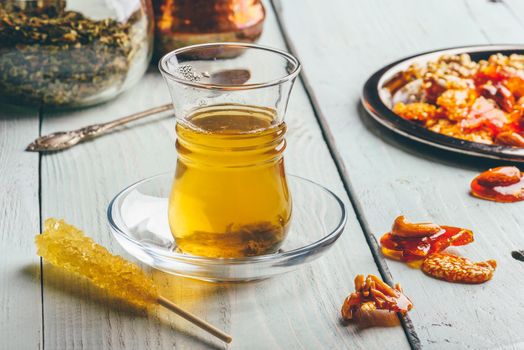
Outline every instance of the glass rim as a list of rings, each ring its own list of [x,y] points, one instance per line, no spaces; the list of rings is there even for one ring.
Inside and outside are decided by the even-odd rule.
[[[301,63],[296,57],[289,53],[278,49],[262,45],[238,42],[216,42],[214,43],[209,43],[192,45],[179,48],[168,53],[163,56],[158,63],[158,67],[161,73],[166,77],[178,83],[185,85],[204,89],[217,90],[247,90],[268,87],[294,80],[301,70]],[[265,82],[249,84],[215,84],[194,82],[179,78],[169,71],[167,65],[167,61],[172,57],[191,50],[202,48],[218,47],[219,46],[226,46],[240,48],[261,50],[277,54],[283,57],[289,62],[294,63],[294,70],[283,77]]]

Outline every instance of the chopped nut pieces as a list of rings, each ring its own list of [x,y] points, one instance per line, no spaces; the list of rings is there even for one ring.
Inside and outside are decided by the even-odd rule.
[[[511,166],[494,168],[480,174],[471,183],[471,193],[476,197],[483,199],[501,202],[514,202],[524,200],[524,177],[518,168]]]
[[[410,310],[414,306],[411,302],[403,293],[399,283],[393,289],[376,276],[368,275],[365,279],[363,274],[355,276],[355,292],[351,293],[345,300],[341,310],[342,316],[345,320],[349,320],[354,319],[355,315],[359,310],[372,311],[376,309],[397,312],[404,314]]]
[[[468,259],[450,254],[440,253],[435,253],[426,258],[422,265],[422,271],[428,275],[446,281],[463,283],[476,284],[485,282],[491,279],[497,265],[495,260],[488,260],[484,262],[473,262]]]
[[[467,244],[473,242],[473,235],[472,231],[466,229],[448,226],[440,226],[429,223],[408,223],[403,216],[399,216],[394,223],[391,232],[385,234],[381,237],[380,242],[383,254],[391,258],[407,262],[421,260],[431,253],[439,252],[450,246],[458,246]]]

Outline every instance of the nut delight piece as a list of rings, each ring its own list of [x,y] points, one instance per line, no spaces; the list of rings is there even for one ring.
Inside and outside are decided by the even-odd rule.
[[[395,219],[391,231],[383,235],[380,240],[381,248],[384,255],[390,258],[407,262],[412,262],[422,260],[430,254],[440,252],[450,246],[456,246],[465,245],[473,241],[473,232],[469,230],[461,228],[448,226],[441,226],[431,223],[412,223],[407,221],[404,216],[400,216]]]
[[[435,253],[427,257],[422,264],[422,271],[428,275],[445,281],[452,282],[474,284],[482,283],[491,279],[496,268],[497,264],[495,260],[488,260],[484,262],[473,262],[466,258],[444,253]]]
[[[392,288],[375,275],[368,275],[365,279],[363,275],[357,275],[354,280],[355,286],[355,292],[351,293],[345,300],[341,310],[342,316],[345,320],[359,319],[365,316],[362,314],[370,314],[380,310],[391,312],[397,312],[404,314],[411,310],[413,306],[412,302],[404,295],[399,283]]]
[[[499,167],[483,172],[471,181],[471,192],[473,196],[483,199],[499,202],[514,202],[524,200],[524,177],[518,168],[511,166],[504,167]]]

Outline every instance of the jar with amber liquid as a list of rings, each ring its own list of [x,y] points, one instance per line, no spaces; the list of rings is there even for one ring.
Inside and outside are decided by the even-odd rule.
[[[257,45],[234,43],[217,43],[191,46],[174,51],[163,57],[159,65],[172,96],[176,118],[177,148],[178,160],[168,208],[169,224],[178,249],[187,254],[223,258],[236,258],[276,253],[286,236],[292,215],[292,202],[286,179],[283,154],[286,146],[284,117],[290,92],[300,68],[298,60],[287,53]],[[241,54],[233,58],[227,58],[227,51],[234,51]]]
[[[262,33],[266,12],[261,0],[153,0],[155,19],[155,57],[158,58],[172,50],[191,45],[215,42],[241,42],[252,43],[256,41]],[[235,55],[235,51],[228,51],[228,55]]]

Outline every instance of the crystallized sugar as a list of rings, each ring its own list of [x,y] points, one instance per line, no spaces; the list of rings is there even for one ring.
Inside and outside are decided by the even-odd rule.
[[[38,249],[37,254],[53,265],[85,277],[98,287],[107,291],[112,295],[139,307],[144,308],[156,302],[158,298],[158,292],[152,280],[137,266],[125,260],[121,257],[113,255],[105,248],[99,245],[90,238],[85,236],[82,231],[60,220],[50,218],[45,221],[44,232],[34,238]]]

